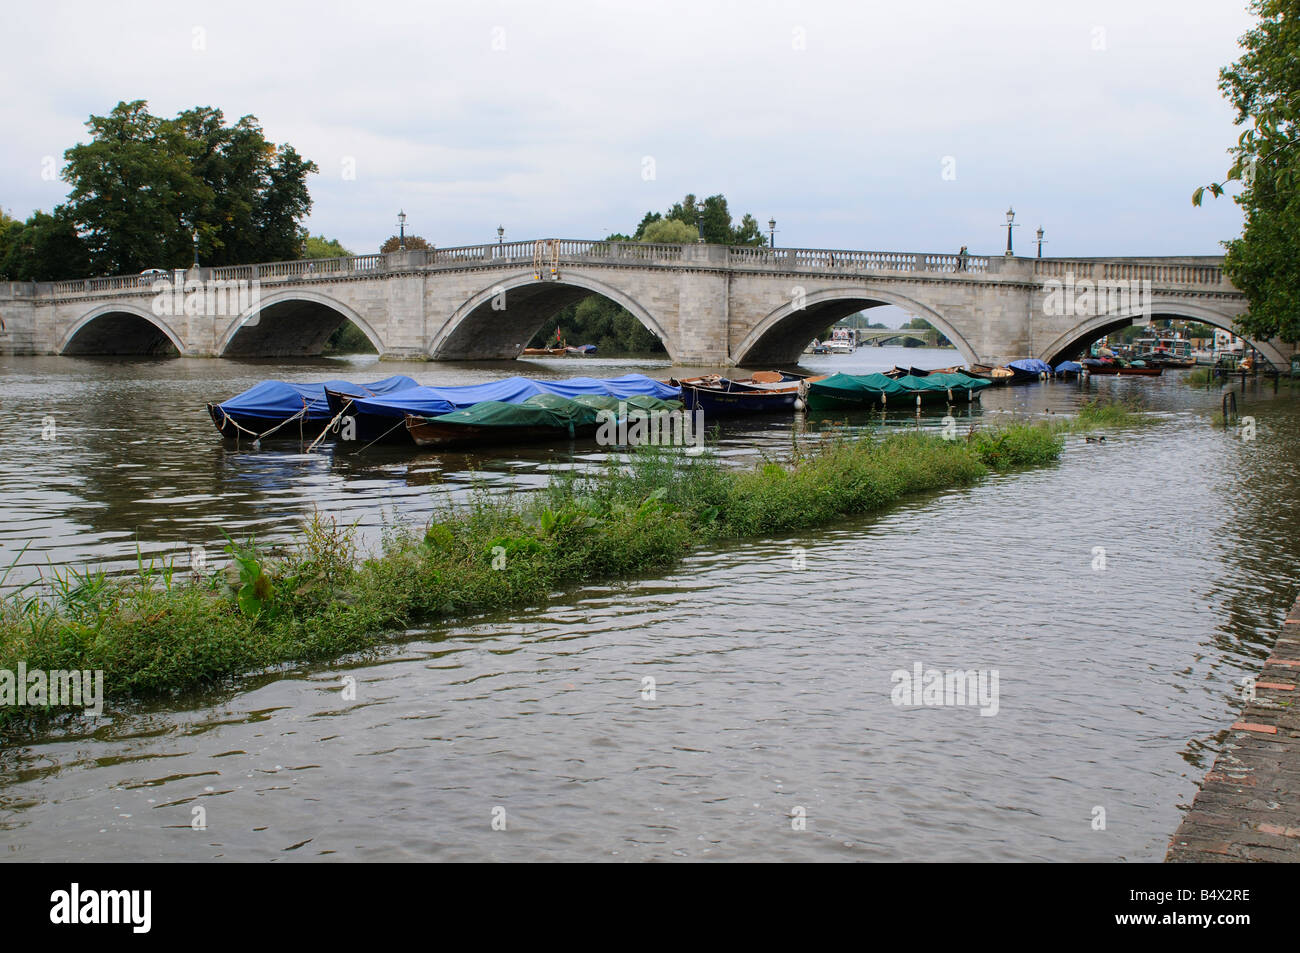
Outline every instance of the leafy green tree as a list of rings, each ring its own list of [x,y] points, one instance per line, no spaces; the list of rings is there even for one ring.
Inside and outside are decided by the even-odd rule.
[[[1279,337],[1295,346],[1300,339],[1300,91],[1300,0],[1252,0],[1251,9],[1260,19],[1241,39],[1242,57],[1221,71],[1219,87],[1236,110],[1235,124],[1245,127],[1229,154],[1234,158],[1224,181],[1197,188],[1192,202],[1199,206],[1206,192],[1216,197],[1224,194],[1226,182],[1240,181],[1243,189],[1234,197],[1245,213],[1243,235],[1226,243],[1225,273],[1248,298],[1249,310],[1238,322],[1239,330],[1248,337],[1265,340]]]
[[[640,241],[654,243],[688,243],[698,240],[698,232],[695,227],[675,219],[660,219],[650,223],[641,233]]]
[[[707,243],[733,245],[766,245],[769,241],[762,233],[758,223],[750,213],[743,216],[739,227],[734,227],[726,198],[720,194],[702,199],[704,206],[702,217],[704,238]],[[665,219],[678,221],[690,227],[692,234],[690,241],[698,240],[697,199],[695,195],[688,193],[681,202],[676,203],[666,214],[647,212],[634,235],[639,241],[653,223]]]
[[[128,273],[150,267],[183,267],[193,260],[195,232],[199,234],[199,255],[204,264],[219,265],[298,258],[301,253],[301,221],[312,208],[305,177],[318,169],[290,146],[268,143],[255,117],[247,116],[228,127],[220,110],[201,107],[181,112],[174,120],[152,116],[145,101],[120,102],[107,116],[91,116],[87,123],[92,140],[66,150],[63,177],[71,186],[67,212],[88,247],[92,269],[102,273]]]
[[[354,254],[346,248],[336,239],[327,239],[323,235],[309,236],[305,239],[304,249],[302,257],[310,259],[322,259],[331,258],[350,257]]]
[[[90,274],[90,262],[87,248],[62,205],[53,215],[38,210],[25,222],[18,222],[5,215],[0,222],[0,279],[16,281],[49,281],[84,277]]]

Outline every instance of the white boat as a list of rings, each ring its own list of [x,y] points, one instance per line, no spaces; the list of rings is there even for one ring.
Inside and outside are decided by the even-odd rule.
[[[852,330],[848,328],[835,328],[832,333],[832,337],[823,344],[831,354],[852,354],[856,349]]]

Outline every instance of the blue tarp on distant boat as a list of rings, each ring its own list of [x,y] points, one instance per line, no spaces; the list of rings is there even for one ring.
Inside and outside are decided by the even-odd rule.
[[[1083,365],[1077,362],[1071,361],[1066,361],[1056,365],[1055,372],[1059,374],[1064,373],[1078,373],[1083,369]]]
[[[282,421],[299,413],[306,407],[305,421],[327,421],[330,416],[325,396],[326,389],[358,396],[379,395],[414,387],[417,383],[411,378],[401,374],[380,381],[359,385],[348,381],[334,380],[318,383],[298,384],[275,380],[264,381],[217,406],[230,417],[243,421]]]
[[[1010,362],[1006,365],[1012,369],[1034,374],[1048,373],[1052,373],[1052,369],[1051,365],[1044,361],[1037,359],[1024,359]]]

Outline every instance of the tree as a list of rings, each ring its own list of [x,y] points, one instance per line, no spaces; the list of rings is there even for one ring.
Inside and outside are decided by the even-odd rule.
[[[726,197],[720,194],[703,199],[704,209],[701,217],[705,243],[733,245],[765,245],[769,242],[762,234],[758,223],[750,213],[743,216],[739,227],[733,227]],[[688,193],[681,202],[674,204],[666,214],[647,212],[633,237],[640,240],[653,223],[666,219],[682,223],[692,230],[690,241],[698,241],[697,199],[695,195]]]
[[[87,246],[92,269],[105,273],[129,273],[149,267],[183,267],[193,260],[195,231],[199,236],[199,255],[204,264],[219,265],[298,258],[302,248],[301,221],[312,208],[305,177],[318,169],[290,146],[268,143],[255,117],[246,116],[228,127],[220,110],[203,106],[181,112],[174,120],[152,116],[145,101],[120,102],[107,116],[91,116],[87,123],[92,140],[66,150],[63,177],[71,186],[67,212]]]
[[[1300,339],[1300,45],[1300,0],[1252,0],[1251,10],[1261,19],[1241,40],[1242,57],[1220,71],[1220,89],[1236,110],[1235,125],[1246,127],[1229,153],[1234,158],[1224,181],[1195,189],[1192,203],[1199,206],[1207,191],[1216,198],[1224,194],[1226,182],[1241,181],[1243,190],[1233,198],[1245,213],[1243,235],[1226,243],[1224,272],[1247,297],[1250,310],[1237,322],[1242,335],[1264,340],[1279,337],[1295,346]]]
[[[15,281],[50,281],[84,277],[90,273],[89,256],[85,245],[63,207],[58,207],[53,215],[38,210],[25,222],[18,222],[6,216],[0,217],[0,279]]]
[[[641,231],[640,241],[655,243],[686,243],[698,241],[698,232],[696,228],[676,219],[661,219],[652,222]]]
[[[338,240],[326,239],[323,234],[316,236],[308,236],[305,240],[302,258],[315,259],[320,259],[346,257],[350,257],[354,254],[344,247]]]
[[[412,235],[404,237],[405,245],[407,250],[418,249],[428,249],[432,247],[426,240],[418,236]],[[399,250],[402,240],[399,236],[393,235],[380,246],[380,253],[387,253]]]

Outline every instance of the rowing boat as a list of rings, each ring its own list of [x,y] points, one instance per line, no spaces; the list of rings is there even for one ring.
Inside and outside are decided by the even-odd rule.
[[[812,382],[825,379],[825,375],[810,377],[780,371],[758,371],[749,378],[733,379],[712,375],[669,381],[680,387],[682,398],[688,410],[702,409],[708,416],[730,416],[754,413],[775,412],[792,412],[800,407],[801,395]]]

